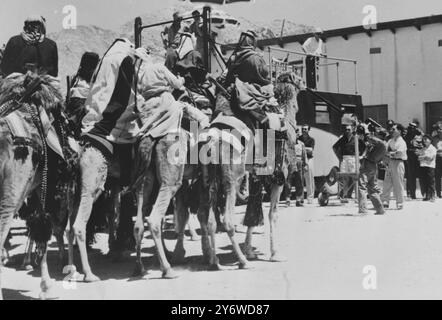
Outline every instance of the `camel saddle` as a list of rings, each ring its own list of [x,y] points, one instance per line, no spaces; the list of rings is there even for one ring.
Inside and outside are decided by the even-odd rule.
[[[22,140],[24,139],[31,140],[38,132],[34,125],[32,123],[31,117],[20,112],[10,112],[4,119],[8,126],[14,139],[18,138]],[[45,137],[45,140],[48,146],[63,159],[66,160],[58,137],[55,129],[52,125],[52,122],[47,113],[43,107],[39,107],[39,111]],[[79,151],[79,145],[73,138],[67,138],[71,149],[77,152]]]

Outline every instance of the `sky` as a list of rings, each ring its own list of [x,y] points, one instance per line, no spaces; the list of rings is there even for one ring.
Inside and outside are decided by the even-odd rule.
[[[373,5],[376,9],[378,22],[426,16],[434,14],[442,14],[442,0],[436,0],[299,0],[254,0],[248,2],[225,5],[219,8],[235,16],[247,18],[253,21],[267,21],[275,19],[286,19],[298,23],[320,27],[324,30],[352,26],[361,25],[364,18],[363,8],[367,5]],[[78,25],[96,25],[103,28],[115,29],[139,15],[164,8],[184,1],[181,0],[0,0],[0,45],[6,42],[12,36],[21,32],[24,19],[31,14],[43,15],[46,19],[48,32],[54,32],[62,29],[62,22],[65,16],[62,11],[64,6],[69,5],[76,6]]]

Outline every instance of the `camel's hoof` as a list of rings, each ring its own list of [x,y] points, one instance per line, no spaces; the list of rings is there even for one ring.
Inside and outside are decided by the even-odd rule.
[[[219,263],[214,263],[216,264],[210,264],[208,267],[208,271],[222,271],[223,269]]]
[[[39,295],[39,299],[42,300],[52,300],[60,298],[54,293],[53,286],[54,282],[51,280],[48,281],[45,281],[40,284],[41,290],[42,290]]]
[[[276,253],[271,256],[269,261],[272,262],[285,262],[289,260],[286,257]]]
[[[84,280],[84,282],[89,283],[97,282],[100,281],[100,278],[93,274],[87,274],[89,275],[85,275]]]
[[[138,263],[135,268],[133,273],[133,277],[145,277],[143,276],[148,275],[148,271],[142,266],[141,267]]]
[[[246,252],[246,256],[247,260],[256,260],[258,259],[258,255],[255,252],[251,251],[250,252]]]
[[[168,270],[163,272],[162,277],[164,279],[175,279],[179,277],[180,276],[171,269]]]
[[[5,257],[2,257],[1,260],[1,265],[6,266],[11,262],[9,258]]]
[[[52,292],[40,292],[39,297],[40,300],[55,300],[59,298],[60,297]]]
[[[242,270],[246,270],[254,268],[247,262],[245,263],[241,263],[240,261],[239,265],[239,269]]]
[[[30,264],[22,264],[20,267],[20,269],[26,271],[30,271],[34,270],[34,267]]]
[[[18,262],[16,258],[14,257],[7,256],[2,258],[3,260],[2,259],[3,266],[10,266],[10,267],[18,265]]]

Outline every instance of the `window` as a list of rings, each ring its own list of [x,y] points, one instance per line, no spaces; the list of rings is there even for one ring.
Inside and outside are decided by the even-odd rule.
[[[425,103],[426,126],[426,132],[431,134],[432,126],[435,124],[440,121],[442,121],[442,101],[438,102],[429,102]]]
[[[330,117],[327,105],[321,104],[316,104],[315,107],[315,120],[316,124],[330,124]]]
[[[374,48],[370,48],[370,54],[380,54],[381,52],[381,48],[379,47],[372,47]]]
[[[442,40],[438,40],[438,46],[441,47],[442,47]]]

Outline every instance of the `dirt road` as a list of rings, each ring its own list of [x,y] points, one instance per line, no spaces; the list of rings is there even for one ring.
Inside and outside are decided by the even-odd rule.
[[[355,204],[339,205],[335,202],[324,208],[313,205],[302,208],[287,208],[284,204],[280,204],[279,237],[282,253],[288,258],[288,262],[274,263],[268,261],[269,255],[268,230],[263,234],[256,235],[255,245],[262,253],[260,260],[252,262],[253,270],[238,270],[227,235],[223,232],[217,235],[220,260],[226,270],[214,272],[206,270],[200,259],[201,255],[200,242],[185,241],[187,250],[186,265],[174,267],[181,274],[177,280],[161,280],[161,274],[155,262],[153,242],[147,232],[143,244],[143,257],[145,264],[151,271],[145,278],[131,278],[134,265],[134,255],[119,263],[113,263],[103,255],[107,249],[107,236],[101,234],[90,256],[92,268],[102,281],[94,284],[76,283],[76,288],[63,288],[62,266],[57,264],[55,243],[51,245],[49,259],[51,275],[55,278],[54,292],[62,299],[271,299],[330,299],[442,298],[442,232],[441,199],[435,203],[427,203],[419,201],[407,202],[403,211],[389,210],[385,216],[358,216]],[[39,289],[38,272],[17,271],[13,268],[4,268],[2,273],[4,299],[38,299]],[[24,250],[25,238],[17,235],[13,240],[12,254],[20,258]],[[245,208],[240,207],[236,218],[239,225]],[[243,243],[245,234],[239,226],[237,238]],[[166,244],[171,251],[176,240],[167,240]],[[75,263],[80,266],[78,254]]]

